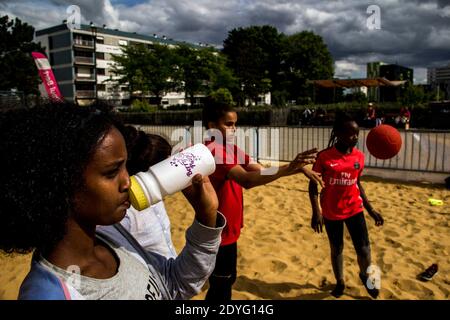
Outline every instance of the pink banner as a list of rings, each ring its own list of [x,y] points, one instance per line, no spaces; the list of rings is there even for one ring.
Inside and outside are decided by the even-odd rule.
[[[60,102],[64,100],[61,94],[49,62],[46,56],[39,52],[31,52],[39,72],[39,74],[44,84],[47,93],[49,98],[50,99],[56,102]]]

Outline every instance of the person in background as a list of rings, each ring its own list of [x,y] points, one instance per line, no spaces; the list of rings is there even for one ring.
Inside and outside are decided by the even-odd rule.
[[[300,124],[304,126],[310,125],[311,119],[313,115],[313,111],[311,111],[307,105],[305,109],[302,113],[303,121],[300,121]]]
[[[406,106],[401,108],[399,116],[400,117],[400,121],[403,126],[405,130],[408,130],[410,126],[410,123],[411,113],[408,107]]]
[[[368,102],[368,106],[365,119],[367,122],[367,126],[371,128],[377,125],[376,122],[376,110],[374,105],[371,101],[369,104]]]

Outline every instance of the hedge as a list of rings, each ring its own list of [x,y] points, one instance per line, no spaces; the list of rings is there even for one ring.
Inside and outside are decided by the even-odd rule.
[[[301,106],[297,106],[282,108],[273,108],[269,106],[254,107],[237,109],[238,115],[238,124],[249,126],[287,126],[311,125],[331,126],[337,111],[344,111],[353,115],[360,125],[364,126],[364,119],[367,107],[362,105],[347,103],[340,103],[337,104]],[[198,121],[202,119],[202,114],[201,109],[193,109],[195,110],[173,111],[159,111],[147,113],[142,112],[134,113],[130,112],[118,113],[125,123],[129,123],[145,125],[193,125],[194,121]],[[436,112],[428,105],[418,105],[411,108],[411,122],[410,127],[415,128],[427,128],[450,129],[450,106],[442,111]],[[394,119],[399,113],[401,106],[395,103],[384,103],[376,106],[377,115],[381,115],[385,117],[385,123],[395,125]],[[322,110],[323,116],[315,118],[308,123],[304,122],[303,113],[307,108],[317,111]]]

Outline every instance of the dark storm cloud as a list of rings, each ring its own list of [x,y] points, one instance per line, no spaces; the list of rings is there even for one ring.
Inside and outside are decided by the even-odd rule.
[[[381,30],[369,30],[363,26],[347,28],[343,33],[337,34],[330,30],[324,33],[324,37],[336,59],[347,59],[352,56],[355,60],[366,61],[367,57],[371,55],[383,57],[384,61],[392,63],[396,62],[415,67],[427,67],[435,64],[440,65],[450,62],[450,16],[439,15],[438,10],[426,6],[434,4],[431,1],[426,4],[417,5],[413,3],[405,4],[401,7],[390,5],[380,6],[381,12]]]
[[[243,20],[247,21],[247,25],[257,25],[266,24],[275,26],[281,31],[285,31],[288,26],[292,25],[295,21],[298,15],[297,13],[293,11],[287,6],[280,6],[275,9],[272,6],[263,4],[258,4],[251,10],[247,11]]]

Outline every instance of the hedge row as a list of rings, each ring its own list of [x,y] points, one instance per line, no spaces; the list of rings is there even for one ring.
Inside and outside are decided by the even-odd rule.
[[[267,106],[238,109],[238,121],[239,125],[257,126],[283,126],[287,125],[291,126],[306,125],[328,126],[332,125],[336,111],[344,111],[353,115],[360,125],[365,125],[366,106],[342,103],[338,104],[303,106],[298,106],[283,108],[273,108]],[[175,111],[159,111],[148,113],[132,113],[130,112],[120,113],[120,117],[127,123],[147,125],[193,125],[195,121],[201,120],[202,116],[201,109],[193,109],[195,110]],[[427,105],[422,105],[411,108],[411,127],[416,128],[450,129],[450,105],[445,109],[434,109]],[[401,107],[397,104],[381,104],[376,106],[377,116],[383,117],[386,123],[395,125],[395,118],[399,113]],[[315,111],[315,116],[306,120],[304,111],[308,108]]]

